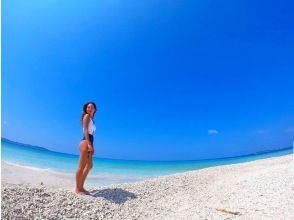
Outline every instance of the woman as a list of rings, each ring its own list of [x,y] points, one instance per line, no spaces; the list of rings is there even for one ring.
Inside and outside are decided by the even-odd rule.
[[[88,191],[84,189],[84,183],[87,176],[89,172],[93,165],[92,161],[92,157],[94,153],[94,148],[93,144],[94,138],[93,136],[96,129],[96,128],[95,124],[93,120],[96,110],[96,104],[93,102],[89,102],[83,105],[83,112],[81,118],[83,129],[84,136],[79,145],[80,155],[79,163],[78,166],[76,174],[76,193],[83,195],[89,195]]]

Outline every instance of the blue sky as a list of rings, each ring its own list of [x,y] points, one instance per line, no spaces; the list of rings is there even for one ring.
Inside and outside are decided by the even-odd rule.
[[[27,1],[3,0],[2,5],[2,137],[29,144],[41,146],[57,151],[78,154],[77,147],[82,134],[79,120],[83,104],[89,100],[95,101],[100,108],[95,117],[97,126],[95,141],[96,157],[153,160],[184,160],[223,157],[246,154],[262,150],[291,146],[294,139],[294,92],[293,88],[294,76],[294,26],[293,3],[289,1],[273,2],[263,1],[194,1],[190,0],[174,1],[157,0],[125,1],[108,0],[100,1],[41,1],[33,0]]]

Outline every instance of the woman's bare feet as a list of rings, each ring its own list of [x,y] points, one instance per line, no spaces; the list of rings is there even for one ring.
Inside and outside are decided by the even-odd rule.
[[[89,194],[91,193],[83,188],[82,191],[83,192],[87,195],[91,195]]]
[[[89,195],[85,193],[86,192],[81,191],[80,192],[76,192],[76,194],[81,195]]]
[[[76,189],[75,192],[76,194],[81,195],[90,195],[90,193],[86,190],[83,188],[82,190]]]

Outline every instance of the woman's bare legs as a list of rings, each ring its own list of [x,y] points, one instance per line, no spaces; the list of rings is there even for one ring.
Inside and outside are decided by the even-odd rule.
[[[92,153],[90,152],[88,152],[88,159],[85,167],[83,171],[82,180],[82,186],[84,186],[84,183],[87,176],[90,170],[93,166],[92,157]],[[87,191],[84,189],[83,187],[83,191]]]
[[[80,153],[80,157],[78,166],[76,174],[76,191],[77,193],[82,192],[84,191],[83,186],[84,182],[83,178],[83,174],[87,164],[88,164],[88,158],[89,160],[88,153],[88,146],[86,141],[81,141],[80,146],[79,144]]]

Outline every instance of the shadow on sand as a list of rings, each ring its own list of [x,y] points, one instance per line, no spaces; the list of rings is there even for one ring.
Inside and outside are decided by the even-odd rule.
[[[93,190],[90,192],[91,196],[96,197],[102,197],[108,200],[109,201],[117,204],[121,204],[127,201],[128,200],[137,198],[137,196],[135,194],[119,188],[115,188],[113,189],[94,190]]]

